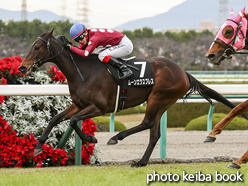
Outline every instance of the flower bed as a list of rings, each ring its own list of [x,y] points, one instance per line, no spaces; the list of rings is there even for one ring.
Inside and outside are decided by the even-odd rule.
[[[47,126],[53,116],[61,112],[71,104],[70,96],[12,96],[8,97],[0,96],[0,167],[27,167],[40,166],[46,164],[50,166],[61,165],[70,165],[74,163],[75,141],[75,134],[73,133],[67,142],[64,149],[53,149],[58,143],[63,134],[66,130],[68,126],[68,121],[63,121],[54,127],[43,147],[44,151],[34,158],[33,151],[37,142],[35,139],[39,137]],[[21,57],[17,56],[13,57],[0,59],[0,85],[13,84],[66,84],[66,77],[53,65],[46,73],[38,72],[34,72],[32,76],[24,77],[18,69],[22,61]],[[86,164],[89,163],[93,164],[99,160],[98,153],[99,149],[94,144],[82,142],[82,163]],[[87,134],[93,135],[96,130],[96,125],[91,119],[87,119],[82,124],[83,131]]]

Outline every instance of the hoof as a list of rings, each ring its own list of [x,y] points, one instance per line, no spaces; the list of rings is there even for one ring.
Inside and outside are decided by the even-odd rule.
[[[148,164],[143,164],[139,162],[135,163],[134,163],[130,166],[133,167],[138,168],[139,167],[143,167],[147,165]]]
[[[35,149],[34,152],[34,156],[36,156],[44,150],[41,148],[37,149]]]
[[[227,166],[229,168],[236,169],[240,169],[242,167],[240,166],[239,165],[235,163],[232,163]]]
[[[39,142],[36,144],[36,146],[34,150],[34,156],[36,156],[43,151],[42,144],[43,143]]]
[[[107,145],[114,145],[118,143],[118,141],[113,139],[110,139],[107,143]]]
[[[213,143],[216,139],[216,137],[207,136],[207,137],[204,142],[205,143]]]
[[[98,140],[93,136],[91,136],[91,143],[95,143],[94,144],[98,142]]]

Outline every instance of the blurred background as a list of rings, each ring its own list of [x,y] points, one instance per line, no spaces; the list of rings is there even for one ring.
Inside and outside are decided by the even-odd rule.
[[[108,0],[103,1],[99,0],[55,0],[51,1],[45,0],[41,1],[35,0],[13,0],[9,2],[5,0],[0,0],[1,5],[0,12],[0,57],[13,56],[19,55],[24,56],[36,38],[44,32],[55,29],[54,35],[66,35],[70,40],[69,29],[75,23],[81,23],[85,25],[89,28],[109,28],[117,30],[127,35],[134,42],[134,50],[131,55],[144,58],[163,56],[172,60],[177,63],[186,70],[227,70],[247,70],[248,58],[244,55],[235,55],[232,60],[226,61],[219,66],[213,66],[205,59],[205,55],[214,38],[216,33],[219,28],[229,16],[232,6],[236,15],[246,4],[246,0],[173,0],[160,0],[146,1],[138,0],[134,1],[128,0],[124,1]]]

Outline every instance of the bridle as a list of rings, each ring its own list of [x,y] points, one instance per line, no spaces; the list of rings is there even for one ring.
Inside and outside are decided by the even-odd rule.
[[[36,61],[34,63],[30,68],[30,69],[34,69],[38,67],[39,67],[50,60],[56,58],[59,54],[63,52],[64,48],[63,45],[60,51],[56,54],[54,55],[52,51],[50,49],[50,44],[51,36],[47,41],[40,37],[36,38],[39,39],[46,43],[47,47],[47,52],[40,58]],[[80,77],[82,80],[83,82],[84,80],[84,79],[74,60],[72,55],[71,54],[69,50],[70,57],[74,64]],[[48,53],[49,53],[53,56],[47,59],[43,59]]]
[[[242,25],[241,23],[237,23],[237,22],[231,19],[226,19],[233,22],[238,26],[235,32],[235,36],[234,37],[230,42],[226,44],[227,43],[223,43],[215,39],[214,42],[219,44],[223,46],[225,49],[223,53],[220,57],[225,57],[223,58],[231,59],[232,57],[232,55],[237,54],[248,54],[248,52],[239,52],[235,51],[233,47],[235,43],[235,41],[239,31],[240,31],[244,39],[245,37],[245,36],[242,30],[241,29],[241,25]],[[227,52],[231,51],[230,52],[232,53],[228,55]]]
[[[39,67],[45,63],[46,62],[52,59],[57,57],[59,54],[63,52],[64,48],[63,45],[60,51],[56,54],[54,55],[52,51],[50,49],[50,42],[51,44],[50,39],[51,39],[50,37],[47,41],[40,37],[36,38],[39,39],[46,43],[47,47],[47,52],[40,58],[36,61],[34,63],[31,67],[31,68],[35,68]],[[43,59],[48,53],[49,53],[53,56],[47,59]]]

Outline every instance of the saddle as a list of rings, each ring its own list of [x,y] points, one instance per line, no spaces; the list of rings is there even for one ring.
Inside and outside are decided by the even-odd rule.
[[[120,74],[119,70],[108,64],[107,65],[106,63],[108,72],[110,73],[118,85],[117,90],[116,104],[114,113],[119,111],[123,109],[125,103],[127,92],[129,86],[151,86],[155,85],[154,75],[150,64],[147,60],[143,59],[138,59],[134,57],[131,58],[127,59],[117,59],[119,60],[129,68],[133,72],[132,76],[122,80],[119,79],[119,74]]]

